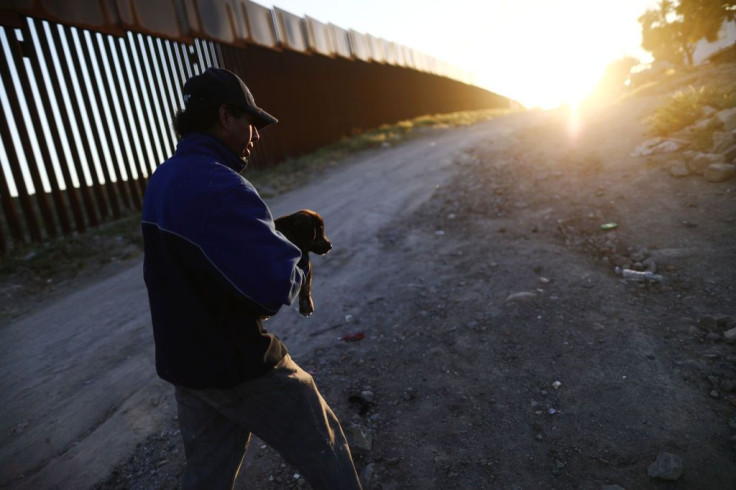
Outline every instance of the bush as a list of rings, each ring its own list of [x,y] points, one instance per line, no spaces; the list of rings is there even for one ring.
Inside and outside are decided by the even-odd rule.
[[[687,127],[699,120],[703,115],[703,109],[707,106],[720,110],[736,106],[736,90],[732,87],[718,89],[711,87],[703,86],[697,89],[691,86],[687,91],[679,91],[670,97],[664,104],[657,108],[654,114],[647,121],[652,133],[657,136],[665,136],[671,134]]]

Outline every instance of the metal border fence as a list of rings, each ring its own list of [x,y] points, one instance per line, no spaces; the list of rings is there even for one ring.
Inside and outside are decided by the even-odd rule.
[[[261,104],[281,120],[256,147],[249,166],[258,168],[296,157],[359,131],[424,114],[509,106],[508,99],[468,84],[462,75],[447,64],[382,39],[259,5],[249,0],[105,0],[81,10],[63,2],[20,2],[28,7],[16,9],[0,6],[0,223],[0,257],[13,249],[86,230],[139,210],[149,174],[175,150],[176,140],[172,127],[173,114],[182,107],[181,87],[186,79],[210,66],[225,67],[242,76]]]
[[[0,157],[4,178],[0,179],[0,196],[3,212],[0,222],[0,254],[16,246],[81,231],[140,208],[147,176],[172,153],[177,142],[171,126],[173,114],[182,107],[181,86],[186,79],[208,67],[222,65],[217,43],[197,40],[191,45],[132,32],[120,37],[30,18],[19,30],[0,26],[0,67],[1,87],[0,135],[2,139]]]

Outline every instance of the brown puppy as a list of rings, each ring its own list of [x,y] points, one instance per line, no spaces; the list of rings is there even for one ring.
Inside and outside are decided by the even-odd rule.
[[[314,211],[304,209],[295,213],[274,219],[276,229],[300,249],[303,257],[307,257],[306,277],[299,294],[299,312],[305,316],[311,315],[315,309],[311,296],[312,268],[308,258],[308,252],[323,255],[330,251],[332,247],[324,232],[324,223],[322,217]]]

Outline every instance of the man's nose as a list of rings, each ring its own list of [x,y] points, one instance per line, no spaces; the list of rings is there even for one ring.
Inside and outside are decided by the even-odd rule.
[[[260,135],[257,128],[254,126],[252,126],[253,133],[252,136],[251,141],[255,143],[256,142],[260,139]]]

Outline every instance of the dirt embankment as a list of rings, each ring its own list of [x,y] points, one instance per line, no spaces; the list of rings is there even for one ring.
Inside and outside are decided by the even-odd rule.
[[[295,359],[312,374],[351,438],[356,464],[367,489],[600,489],[613,484],[626,489],[729,489],[735,487],[736,351],[728,340],[736,323],[736,179],[715,183],[694,172],[680,177],[670,169],[673,160],[692,158],[685,140],[669,152],[646,155],[636,151],[650,138],[642,121],[661,103],[666,93],[649,93],[571,117],[563,112],[522,114],[478,125],[454,139],[437,132],[408,144],[359,157],[315,185],[273,203],[276,208],[316,207],[324,216],[336,252],[314,262],[316,315],[306,321],[287,309],[269,321],[271,330],[285,339]],[[183,463],[173,407],[168,397],[150,411],[165,411],[164,421],[95,488],[175,488]],[[260,489],[309,488],[307,483],[259,440],[253,440],[236,488]],[[422,158],[432,162],[441,151],[439,169],[403,175],[401,162]],[[411,198],[386,204],[404,191],[380,182],[399,180]],[[641,281],[623,276],[623,269],[653,274]],[[358,333],[364,337],[351,343],[337,339]]]

